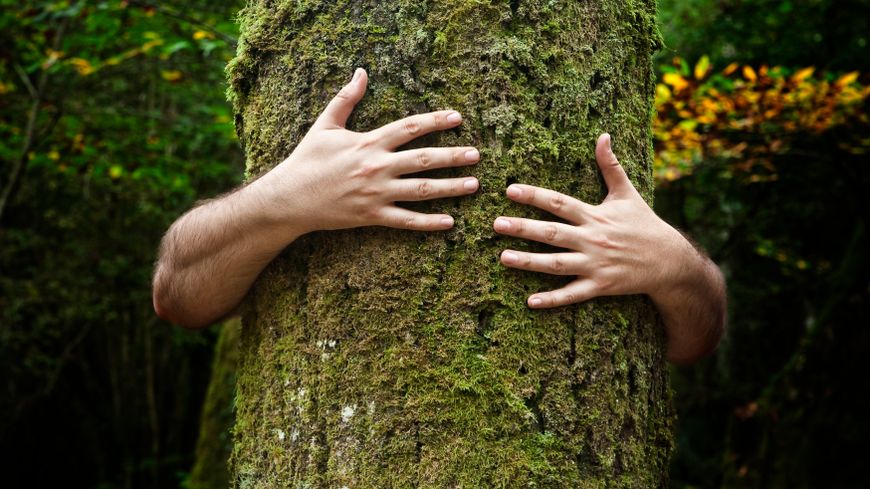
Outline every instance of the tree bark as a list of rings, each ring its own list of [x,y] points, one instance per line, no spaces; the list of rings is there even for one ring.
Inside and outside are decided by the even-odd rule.
[[[503,191],[513,181],[548,187],[597,204],[606,192],[594,161],[594,141],[604,130],[613,134],[616,151],[637,188],[649,199],[653,188],[650,120],[654,82],[650,56],[658,44],[654,0],[509,1],[317,1],[255,0],[241,13],[242,33],[238,54],[228,69],[238,131],[247,151],[249,177],[256,177],[284,159],[357,66],[369,69],[370,88],[348,126],[362,132],[416,112],[453,108],[466,117],[460,129],[426,138],[417,145],[476,145],[482,160],[471,172],[481,180],[481,191],[472,197],[419,204],[410,208],[454,214],[457,224],[451,232],[427,234],[375,228],[308,235],[294,243],[266,269],[253,288],[244,312],[232,475],[236,488],[286,487],[666,487],[672,445],[672,413],[660,320],[645,297],[608,298],[550,311],[529,311],[524,301],[531,292],[562,286],[566,279],[505,269],[497,260],[504,247],[542,251],[545,247],[496,236],[491,223],[499,214],[555,219],[508,202]],[[467,174],[465,169],[431,172],[436,176]]]
[[[227,463],[232,449],[231,431],[234,421],[234,399],[238,358],[239,338],[241,327],[240,321],[233,319],[222,324],[215,350],[210,379],[201,415],[198,441],[196,447],[194,464],[186,488],[191,489],[225,489],[228,485],[229,479]]]

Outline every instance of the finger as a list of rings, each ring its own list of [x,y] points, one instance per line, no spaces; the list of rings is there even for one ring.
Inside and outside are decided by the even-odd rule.
[[[396,176],[433,169],[473,165],[480,160],[480,154],[477,149],[470,147],[458,147],[456,148],[425,148],[392,153],[391,159],[393,172]]]
[[[347,121],[356,105],[363,97],[366,91],[368,78],[365,70],[359,67],[355,72],[352,81],[344,86],[334,98],[330,102],[318,118],[314,125],[315,127],[326,128],[344,128]]]
[[[551,291],[535,294],[529,297],[528,302],[529,307],[536,309],[551,308],[563,306],[581,302],[591,299],[597,296],[595,283],[591,280],[581,278],[570,283],[564,287]]]
[[[450,215],[436,214],[424,214],[393,206],[384,209],[381,214],[380,224],[392,228],[420,231],[435,231],[446,230],[452,228],[454,224],[454,220]]]
[[[498,233],[532,240],[568,249],[578,249],[579,237],[575,227],[567,224],[548,222],[519,218],[498,217],[493,226]]]
[[[477,179],[473,177],[465,177],[463,178],[441,179],[395,179],[391,185],[391,189],[388,195],[393,201],[420,201],[467,195],[475,192],[480,187]]]
[[[457,111],[448,110],[415,115],[393,122],[371,132],[371,136],[385,148],[391,150],[403,145],[417,138],[435,131],[448,129],[458,126],[463,121],[461,116]]]
[[[545,273],[556,275],[585,275],[589,272],[588,257],[580,253],[554,253],[550,254],[532,253],[510,250],[504,250],[500,257],[501,263],[509,267],[529,271]]]
[[[598,140],[596,148],[596,159],[603,176],[608,189],[608,194],[617,195],[624,195],[633,191],[634,188],[612,150],[611,143],[611,136],[608,134],[602,134]]]
[[[588,214],[588,210],[592,206],[572,197],[547,189],[526,185],[515,184],[508,187],[506,194],[510,199],[520,203],[532,205],[576,224],[581,223]]]

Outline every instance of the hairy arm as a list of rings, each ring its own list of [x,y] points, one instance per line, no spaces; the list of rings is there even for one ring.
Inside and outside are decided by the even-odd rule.
[[[568,224],[500,216],[494,223],[494,229],[500,233],[546,243],[567,250],[559,253],[533,253],[505,250],[500,257],[504,265],[519,269],[575,277],[572,281],[560,289],[533,294],[527,301],[531,308],[557,307],[584,301],[601,296],[648,294],[663,317],[667,338],[667,358],[674,363],[689,364],[714,351],[724,332],[726,316],[726,291],[723,277],[717,266],[698,248],[654,213],[634,188],[611,149],[609,135],[602,135],[597,142],[596,158],[608,188],[608,196],[600,205],[592,205],[551,190],[525,185],[510,185],[506,195],[514,201],[535,206],[566,220]]]
[[[224,196],[202,203],[185,214],[172,225],[162,240],[153,282],[153,301],[155,310],[160,317],[185,327],[196,328],[208,325],[224,317],[236,307],[261,271],[283,248],[305,232],[301,222],[284,215],[284,219],[271,215],[275,212],[265,195],[269,190],[265,180],[259,179]]]
[[[159,316],[182,326],[196,328],[208,325],[227,315],[239,304],[260,272],[285,247],[303,234],[314,231],[371,226],[382,226],[421,231],[436,231],[450,229],[454,223],[452,216],[423,214],[395,206],[396,202],[425,200],[466,195],[477,191],[480,183],[473,177],[437,179],[399,177],[425,170],[470,165],[479,161],[479,152],[472,147],[430,148],[396,151],[401,146],[425,134],[458,126],[463,120],[457,112],[450,110],[412,116],[366,133],[348,131],[344,124],[365,93],[368,75],[361,69],[330,103],[288,159],[257,180],[226,195],[197,206],[175,222],[163,238],[152,284],[154,308]]]

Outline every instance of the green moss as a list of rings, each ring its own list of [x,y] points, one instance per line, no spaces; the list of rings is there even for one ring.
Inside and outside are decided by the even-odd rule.
[[[239,320],[232,320],[222,325],[218,341],[215,347],[215,354],[209,383],[200,423],[200,431],[196,449],[195,461],[187,487],[191,489],[213,489],[226,488],[229,482],[228,461],[232,447],[231,430],[234,419],[234,402],[241,324]]]
[[[502,192],[513,181],[549,187],[595,203],[606,193],[594,162],[594,141],[603,130],[613,134],[617,153],[641,193],[650,198],[652,189],[649,117],[653,90],[650,54],[657,41],[652,1],[511,2],[457,1],[315,2],[257,0],[244,9],[239,53],[228,69],[239,134],[247,149],[249,175],[258,175],[282,160],[357,65],[369,69],[370,89],[349,125],[364,131],[412,113],[445,108],[459,109],[467,120],[460,129],[427,137],[420,145],[473,144],[481,149],[482,162],[473,169],[434,171],[435,176],[472,173],[482,181],[481,191],[471,198],[416,204],[410,207],[457,216],[454,231],[428,235],[381,229],[320,233],[301,238],[263,273],[246,305],[233,468],[236,487],[653,487],[665,485],[671,445],[671,413],[661,330],[649,301],[638,297],[606,299],[551,311],[528,311],[524,300],[531,292],[562,286],[560,278],[507,270],[497,263],[503,247],[540,250],[543,246],[495,236],[490,224],[500,214],[542,217],[541,213],[509,203]]]

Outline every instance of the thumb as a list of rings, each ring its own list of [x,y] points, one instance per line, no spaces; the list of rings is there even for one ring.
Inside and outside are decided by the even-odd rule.
[[[351,81],[341,89],[337,95],[333,98],[318,118],[314,125],[323,128],[344,128],[347,121],[356,105],[363,97],[366,91],[368,79],[366,71],[361,68],[357,68]]]
[[[612,195],[616,196],[625,195],[633,190],[634,188],[612,150],[611,143],[611,136],[605,133],[600,136],[597,142],[596,151],[596,159],[608,189],[608,196]]]

